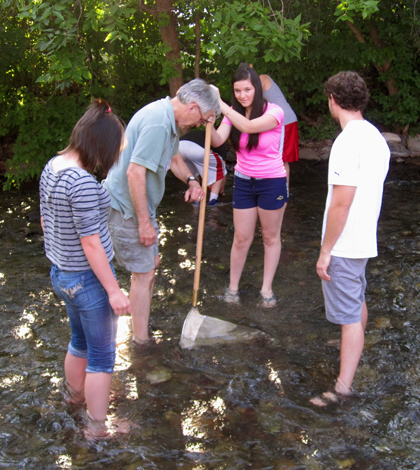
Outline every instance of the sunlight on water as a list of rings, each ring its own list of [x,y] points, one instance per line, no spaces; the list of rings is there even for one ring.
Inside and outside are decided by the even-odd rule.
[[[70,456],[68,455],[59,455],[56,461],[56,465],[59,465],[59,468],[65,469],[68,468],[72,468],[72,460]]]
[[[27,339],[31,337],[32,335],[32,331],[30,325],[34,323],[35,321],[35,317],[33,314],[29,313],[25,310],[24,309],[22,316],[21,315],[21,320],[27,322],[17,327],[13,330],[13,334],[16,339]]]
[[[135,376],[128,376],[125,381],[126,391],[127,395],[127,399],[131,400],[135,400],[139,398],[137,388],[137,380]]]
[[[210,404],[217,413],[223,415],[226,411],[226,407],[225,403],[223,399],[219,397],[216,398],[210,401]]]
[[[282,393],[284,393],[282,386],[281,380],[277,372],[273,369],[271,361],[267,361],[267,366],[269,370],[269,377],[270,381],[274,383],[277,388],[281,389]]]
[[[188,452],[195,453],[199,453],[204,452],[204,447],[202,443],[190,443],[185,446],[185,450]],[[195,468],[197,468],[196,466]]]
[[[161,218],[160,218],[158,223],[159,227],[159,246],[164,247],[169,237],[170,239],[173,235],[173,229],[167,229],[166,225],[162,222]]]
[[[32,332],[30,327],[27,325],[22,325],[20,326],[15,328],[15,329],[13,332],[14,337],[17,339],[27,339],[32,336]]]
[[[186,269],[190,271],[195,269],[195,263],[194,263],[190,260],[185,260],[185,261],[179,264],[179,265],[182,269]]]
[[[54,295],[49,277],[50,263],[44,253],[42,231],[37,221],[37,190],[0,194],[0,309],[2,317],[2,340],[0,344],[0,388],[1,398],[0,467],[33,470],[56,468],[194,470],[292,469],[307,470],[370,469],[417,470],[420,450],[419,282],[420,222],[414,215],[420,211],[419,166],[403,165],[404,179],[398,175],[387,185],[378,234],[379,256],[369,261],[367,272],[369,317],[364,352],[353,384],[358,395],[317,409],[309,400],[331,390],[339,370],[340,328],[326,322],[321,287],[315,271],[327,185],[327,166],[296,163],[292,170],[291,201],[286,211],[282,234],[283,251],[272,289],[280,301],[274,309],[261,309],[258,305],[262,277],[263,243],[258,229],[239,286],[240,305],[230,305],[222,301],[224,289],[229,283],[229,263],[233,234],[231,205],[207,210],[200,283],[200,314],[256,329],[263,334],[247,342],[227,340],[222,343],[210,343],[187,350],[178,347],[182,325],[190,308],[198,218],[196,209],[178,202],[179,189],[171,190],[170,179],[159,211],[161,268],[157,270],[150,319],[150,334],[154,341],[143,348],[132,344],[130,315],[119,317],[116,364],[112,382],[108,421],[115,426],[126,419],[132,426],[129,434],[116,434],[111,440],[93,444],[83,438],[86,405],[67,405],[62,397],[63,364],[71,334],[64,304]],[[118,267],[118,280],[126,295],[130,285],[130,273]]]
[[[117,345],[120,345],[127,342],[130,339],[131,335],[131,316],[125,315],[124,316],[120,316],[118,320],[118,325],[117,340],[116,338]]]
[[[178,229],[177,229],[179,233],[186,232],[184,233],[188,233],[192,232],[193,228],[191,225],[187,224],[183,227],[178,227]]]
[[[184,436],[191,436],[197,438],[205,438],[206,434],[201,428],[200,418],[205,415],[209,408],[208,402],[202,402],[194,399],[192,406],[188,409],[182,413],[183,417],[182,422],[182,427]]]
[[[115,368],[116,371],[120,371],[127,370],[132,364],[130,355],[129,344],[131,340],[131,316],[120,316],[118,322],[118,327],[116,343],[117,343],[116,353]]]
[[[5,388],[9,388],[18,383],[24,380],[24,377],[21,375],[13,375],[13,376],[2,378],[0,381],[0,386]]]
[[[152,333],[152,337],[155,341],[157,345],[158,344],[164,341],[164,336],[162,331],[160,330],[156,330]],[[169,339],[168,337],[167,339]]]

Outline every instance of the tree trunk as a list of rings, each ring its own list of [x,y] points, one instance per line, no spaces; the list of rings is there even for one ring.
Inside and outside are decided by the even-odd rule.
[[[182,67],[179,42],[178,37],[177,23],[176,18],[172,10],[172,0],[156,0],[156,8],[151,8],[145,5],[143,0],[140,0],[140,8],[152,14],[158,22],[162,22],[166,26],[159,26],[162,42],[170,47],[170,49],[166,54],[167,59],[172,63],[177,75],[169,80],[169,86],[170,96],[174,97],[179,88],[183,85]],[[166,17],[169,17],[169,22],[166,21]]]
[[[200,54],[201,50],[200,31],[200,11],[197,9],[195,13],[195,24],[196,44],[195,65],[195,78],[199,78],[199,72]]]
[[[176,77],[171,78],[169,82],[170,96],[174,97],[179,88],[183,85],[182,66],[180,59],[180,49],[179,44],[176,18],[172,10],[172,0],[156,0],[156,7],[157,19],[159,20],[162,14],[169,16],[169,23],[165,26],[160,26],[159,28],[163,43],[167,44],[172,49],[165,54],[167,58],[173,65],[178,74]]]
[[[379,37],[379,33],[376,26],[371,22],[371,27],[369,33],[371,37],[373,43],[376,49],[379,50],[386,46],[383,42]],[[363,34],[354,24],[347,20],[346,23],[348,27],[354,34],[358,42],[362,43],[366,43],[366,40]],[[389,71],[391,66],[391,62],[387,58],[382,65],[375,63],[373,63],[379,74],[382,75]],[[388,91],[390,95],[395,95],[398,93],[398,89],[395,84],[395,78],[391,78],[385,81]]]

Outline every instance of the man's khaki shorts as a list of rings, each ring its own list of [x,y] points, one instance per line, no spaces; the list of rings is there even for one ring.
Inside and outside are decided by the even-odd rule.
[[[132,218],[124,219],[122,213],[110,207],[108,215],[108,228],[112,239],[115,258],[118,264],[122,266],[130,272],[141,273],[147,273],[155,268],[155,256],[158,256],[158,240],[159,230],[156,219],[150,219],[156,231],[156,241],[154,245],[147,247],[140,243],[139,234],[139,227],[137,222]]]

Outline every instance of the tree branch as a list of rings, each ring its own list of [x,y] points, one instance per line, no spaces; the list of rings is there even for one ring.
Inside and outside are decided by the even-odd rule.
[[[356,38],[358,42],[363,43],[367,42],[366,41],[364,37],[362,32],[351,22],[348,20],[345,21],[345,22],[348,28],[352,31]]]
[[[157,14],[157,10],[153,8],[151,8],[145,5],[144,0],[139,0],[139,9],[144,11],[154,16],[158,15]]]

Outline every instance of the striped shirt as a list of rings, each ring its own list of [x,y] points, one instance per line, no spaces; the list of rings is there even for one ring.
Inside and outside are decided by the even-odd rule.
[[[46,255],[55,266],[64,271],[82,271],[91,269],[81,244],[81,238],[99,233],[101,242],[109,261],[113,259],[113,248],[107,225],[107,216],[110,203],[110,198],[105,188],[98,183],[92,175],[85,170],[77,167],[71,167],[55,173],[50,160],[43,170],[40,181],[40,209],[44,224],[44,243]]]

